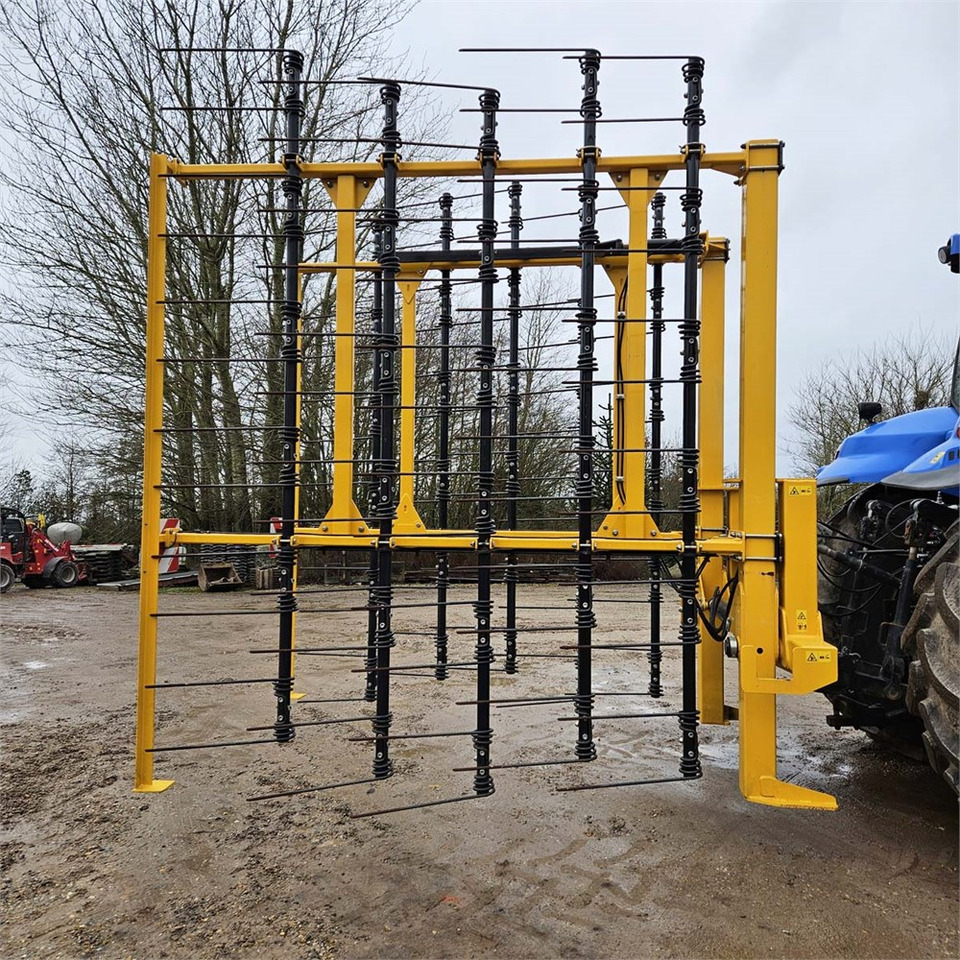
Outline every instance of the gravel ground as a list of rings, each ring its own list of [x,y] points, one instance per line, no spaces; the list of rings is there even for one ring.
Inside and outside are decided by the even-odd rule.
[[[598,722],[598,764],[498,771],[493,798],[354,821],[348,814],[465,793],[469,786],[470,740],[446,738],[395,743],[396,775],[390,782],[253,803],[253,795],[369,776],[370,745],[346,739],[370,733],[367,723],[303,727],[293,744],[170,753],[157,757],[157,776],[176,779],[173,788],[157,796],[132,793],[137,596],[84,589],[33,592],[18,586],[0,600],[2,701],[2,924],[0,957],[126,958],[663,957],[957,958],[957,805],[925,766],[890,754],[855,731],[833,732],[823,722],[828,706],[819,696],[781,700],[781,776],[837,795],[838,813],[777,810],[747,804],[736,789],[736,726],[702,729],[704,777],[700,782],[570,793],[555,792],[556,785],[674,773],[676,720]],[[159,679],[169,681],[269,676],[273,658],[249,655],[249,648],[276,646],[273,617],[223,616],[162,620]],[[261,684],[160,691],[157,745],[254,738],[245,728],[273,721],[270,688]],[[443,685],[424,677],[394,679],[394,733],[471,729],[472,676],[460,671]],[[556,706],[495,710],[494,763],[569,756],[570,726],[555,721],[567,711]],[[299,657],[297,688],[309,699],[357,696],[361,680],[351,659]],[[572,665],[563,659],[527,658],[516,677],[495,676],[495,697],[571,690]],[[363,642],[364,612],[301,614],[301,645]],[[612,692],[644,689],[645,658],[619,651],[597,656],[596,688]],[[171,590],[161,597],[166,613],[266,608],[270,600],[250,594],[226,596]],[[641,604],[600,604],[604,643],[637,636],[646,612]],[[368,704],[299,704],[297,719],[350,717],[372,712]],[[429,637],[399,636],[395,662],[422,663],[431,656]],[[432,610],[408,606],[394,616],[398,631],[428,631]],[[521,604],[550,606],[566,600],[568,590],[522,587]],[[310,597],[312,608],[360,606],[364,594],[338,592]],[[557,653],[557,634],[526,634],[525,653]],[[650,701],[627,697],[598,702],[598,712],[636,712]],[[560,613],[524,611],[528,625],[569,621]],[[469,658],[470,637],[456,634],[451,659]],[[470,628],[470,606],[451,607],[452,625]],[[431,595],[410,590],[398,602],[424,602]],[[670,658],[665,679],[676,691],[677,665]],[[468,588],[456,588],[450,599],[469,601]],[[622,588],[607,588],[605,596],[627,598]]]

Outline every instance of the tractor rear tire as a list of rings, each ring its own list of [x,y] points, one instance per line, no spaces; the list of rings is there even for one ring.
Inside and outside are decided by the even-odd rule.
[[[0,563],[0,594],[8,592],[14,584],[15,578],[14,570],[6,563]]]
[[[960,792],[960,664],[960,597],[960,567],[958,563],[958,543],[960,524],[954,524],[948,532],[944,546],[925,564],[916,581],[914,611],[902,634],[901,646],[905,654],[911,658],[906,699],[908,710],[922,719],[924,725],[923,742],[929,763],[956,792]]]
[[[51,574],[50,579],[54,587],[61,588],[68,588],[76,586],[79,581],[79,568],[74,562],[67,560],[63,560],[56,566]]]

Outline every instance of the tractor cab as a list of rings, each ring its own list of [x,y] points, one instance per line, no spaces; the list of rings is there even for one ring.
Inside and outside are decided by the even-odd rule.
[[[26,551],[28,543],[26,518],[20,511],[9,507],[0,507],[0,540],[7,548],[12,555],[21,555]]]

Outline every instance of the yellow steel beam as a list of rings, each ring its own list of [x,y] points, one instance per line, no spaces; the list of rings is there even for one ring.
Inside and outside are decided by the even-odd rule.
[[[440,260],[406,261],[402,264],[404,273],[422,278],[431,270],[477,270],[481,264],[478,259],[462,260]],[[311,273],[369,271],[378,272],[381,266],[375,261],[320,261],[306,261],[299,266],[302,273]],[[581,257],[576,255],[556,258],[540,258],[524,259],[506,256],[496,258],[498,267],[505,268],[579,266]],[[704,260],[727,260],[729,240],[704,234],[705,249]],[[606,267],[609,273],[617,269],[625,269],[628,255],[621,253],[598,251],[596,258],[598,263]],[[648,263],[683,263],[683,254],[665,253],[648,255]]]
[[[725,261],[718,259],[705,261],[701,267],[701,349],[700,362],[702,383],[699,399],[698,443],[701,454],[699,536],[715,536],[724,532],[724,492],[723,473],[724,451],[724,407]],[[710,724],[728,723],[728,714],[724,707],[724,656],[722,644],[705,635],[698,649],[698,705],[701,721]],[[703,599],[708,600],[727,581],[727,566],[720,557],[709,560],[703,571],[700,585]]]
[[[421,281],[405,271],[398,276],[398,287],[402,298],[401,317],[401,331],[400,434],[399,438],[400,456],[399,498],[394,529],[397,534],[410,533],[423,530],[424,526],[414,504],[415,475],[416,383],[416,296]]]
[[[614,497],[611,511],[601,522],[600,531],[604,533],[618,528],[619,535],[631,538],[649,539],[654,528],[653,520],[643,512],[646,508],[645,473],[645,456],[642,450],[646,445],[645,386],[640,382],[646,375],[646,324],[635,322],[647,317],[648,209],[653,193],[650,169],[636,168],[612,177],[616,186],[626,188],[620,191],[629,213],[628,244],[624,303],[625,323],[615,322],[615,356],[620,358],[623,366],[613,379],[623,381],[613,387],[614,448],[623,450],[614,454]],[[622,499],[617,492],[618,480],[623,492]]]
[[[163,388],[164,366],[161,360],[164,350],[164,302],[165,297],[167,184],[165,178],[167,157],[154,153],[150,159],[147,270],[146,350],[143,476],[139,611],[138,675],[137,684],[137,719],[135,743],[135,792],[160,792],[172,785],[173,780],[155,780],[153,776],[153,754],[155,719],[155,690],[148,687],[156,683],[157,646],[157,618],[159,559],[152,545],[160,542],[162,458]]]
[[[167,174],[179,180],[283,177],[286,171],[283,165],[277,162],[229,164],[192,164],[171,160]],[[579,156],[556,158],[530,159],[499,159],[497,167],[498,176],[504,178],[543,175],[576,174],[581,173],[581,162]],[[642,168],[657,171],[663,177],[669,171],[683,170],[685,163],[683,154],[640,156],[601,156],[598,162],[598,172],[624,175],[634,169]],[[424,178],[481,175],[480,164],[476,159],[441,161],[401,161],[398,165],[398,176],[406,178]],[[379,162],[332,162],[314,163],[301,161],[300,167],[303,178],[333,180],[345,175],[374,181],[382,175],[382,168]],[[702,167],[740,178],[745,167],[745,154],[742,150],[704,154],[701,163]]]
[[[355,338],[356,271],[352,269],[339,270],[336,277],[334,375],[333,496],[327,515],[330,528],[339,533],[363,532],[366,528],[353,496],[354,468],[354,447],[353,443],[355,410],[354,396],[355,382]],[[325,180],[324,184],[337,211],[337,260],[341,265],[352,267],[356,264],[356,209],[360,208],[367,197],[374,181],[370,178],[360,182],[353,175],[343,174],[334,179]]]
[[[746,144],[747,162],[743,178],[740,389],[740,505],[745,555],[739,566],[740,579],[734,613],[734,631],[739,640],[739,697],[740,751],[739,777],[741,792],[750,801],[774,806],[834,809],[834,797],[777,779],[776,732],[776,696],[769,683],[775,681],[779,641],[779,608],[776,575],[776,486],[775,482],[776,434],[776,313],[778,186],[782,144],[775,141],[754,141]]]

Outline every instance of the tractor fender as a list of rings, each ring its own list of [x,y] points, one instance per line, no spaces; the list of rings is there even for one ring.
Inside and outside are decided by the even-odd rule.
[[[61,555],[50,558],[45,564],[41,574],[44,580],[49,580],[51,577],[56,567],[65,560],[69,559],[69,557]]]

